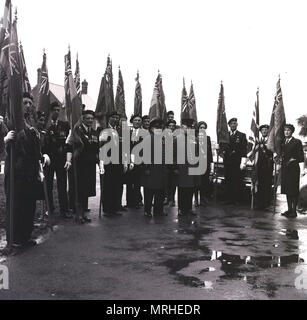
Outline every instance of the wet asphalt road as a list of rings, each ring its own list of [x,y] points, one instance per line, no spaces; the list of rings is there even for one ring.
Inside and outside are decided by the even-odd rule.
[[[307,215],[300,215],[298,219],[292,220],[267,212],[250,211],[247,207],[216,206],[212,204],[197,211],[198,216],[177,217],[176,208],[167,208],[168,216],[149,219],[143,216],[142,210],[129,211],[120,217],[98,219],[98,197],[90,200],[92,224],[78,226],[72,222],[61,222],[56,231],[48,233],[47,237],[41,239],[40,244],[6,260],[0,256],[0,262],[8,266],[10,274],[10,290],[0,290],[0,299],[102,299],[106,300],[121,299],[184,299],[307,299],[307,290],[295,288],[295,279],[299,276],[295,272],[296,267],[300,265],[307,274]]]

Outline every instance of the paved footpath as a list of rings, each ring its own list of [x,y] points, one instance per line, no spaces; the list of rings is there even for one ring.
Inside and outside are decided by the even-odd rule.
[[[119,217],[98,219],[98,196],[90,201],[92,224],[78,226],[72,222],[61,222],[56,232],[50,232],[46,238],[42,238],[40,244],[18,255],[7,258],[0,257],[0,262],[9,267],[9,290],[0,290],[0,299],[153,299],[307,299],[307,290],[301,289],[295,270],[307,273],[307,215],[301,215],[295,221],[267,212],[251,211],[247,208],[224,207],[212,205],[197,211],[198,216],[177,217],[175,208],[168,209],[168,217],[145,218],[141,210],[130,211]],[[299,288],[295,287],[297,281]]]

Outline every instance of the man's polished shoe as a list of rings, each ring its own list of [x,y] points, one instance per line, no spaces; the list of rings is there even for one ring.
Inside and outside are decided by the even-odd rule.
[[[86,223],[90,223],[93,221],[91,219],[87,217],[83,217],[83,221]]]
[[[294,212],[288,212],[290,213],[285,216],[288,218],[297,218],[297,214],[295,210]]]
[[[174,202],[173,200],[169,202],[169,207],[175,207],[175,200]]]
[[[128,211],[125,207],[121,206],[122,207],[119,207],[118,211],[121,212],[127,212]]]
[[[283,216],[287,216],[290,212],[288,211],[286,211],[280,214]]]
[[[65,219],[72,219],[73,217],[71,213],[72,212],[64,212],[66,213],[61,213],[61,216]]]
[[[195,207],[199,207],[199,202],[197,201],[195,201],[194,204]]]
[[[147,212],[144,212],[144,216],[147,217],[151,218],[152,216],[152,214]]]
[[[188,212],[192,215],[196,216],[197,214],[195,211],[191,210]]]

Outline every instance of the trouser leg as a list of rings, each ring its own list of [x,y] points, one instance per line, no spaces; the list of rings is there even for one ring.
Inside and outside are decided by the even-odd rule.
[[[65,214],[68,210],[68,204],[67,185],[67,173],[65,169],[64,170],[64,165],[58,165],[56,169],[57,187],[58,191],[58,195],[60,210],[61,214]]]
[[[163,209],[164,195],[165,195],[164,192],[163,188],[158,190],[154,190],[154,214],[161,214],[163,213]]]
[[[144,187],[144,209],[145,213],[151,214],[152,205],[153,201],[154,194],[153,190]]]
[[[55,208],[54,206],[53,195],[53,189],[54,177],[55,169],[53,164],[50,164],[50,166],[46,167],[46,178],[48,193],[49,202],[50,206],[50,210],[53,212]]]

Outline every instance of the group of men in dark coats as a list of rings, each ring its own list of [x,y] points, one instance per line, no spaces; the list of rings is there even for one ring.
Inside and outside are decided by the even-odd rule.
[[[204,122],[194,123],[193,119],[182,119],[181,127],[177,126],[173,112],[169,112],[166,125],[160,118],[151,119],[147,116],[134,115],[131,119],[130,136],[130,151],[124,152],[122,129],[126,121],[115,111],[108,115],[107,128],[94,129],[95,115],[93,111],[83,110],[82,117],[72,129],[68,122],[59,121],[60,105],[54,102],[50,109],[51,116],[49,122],[44,113],[35,111],[31,95],[25,93],[23,101],[25,110],[25,125],[23,130],[17,134],[8,125],[6,130],[1,130],[1,136],[7,150],[5,186],[8,206],[10,198],[10,169],[11,145],[14,144],[14,228],[7,227],[8,240],[12,229],[14,236],[13,242],[17,245],[22,245],[30,240],[36,206],[37,191],[45,177],[48,192],[43,196],[48,203],[52,215],[54,210],[53,197],[53,181],[56,174],[60,213],[64,218],[71,218],[74,211],[76,213],[77,221],[81,223],[92,222],[88,217],[88,198],[96,195],[96,169],[99,164],[101,181],[103,181],[102,196],[103,211],[106,216],[119,215],[128,208],[144,208],[144,216],[165,215],[164,205],[175,206],[175,194],[178,187],[178,215],[194,214],[192,207],[193,194],[195,198],[195,205],[205,206],[212,193],[212,185],[210,177],[214,170],[211,141],[205,133],[208,125]],[[235,204],[239,203],[243,177],[247,161],[247,142],[246,135],[238,131],[238,120],[234,118],[229,121],[229,144],[220,152],[224,162],[227,203]],[[293,125],[285,125],[285,140],[282,146],[281,171],[282,192],[287,195],[288,210],[283,214],[288,217],[296,217],[296,209],[299,190],[300,164],[305,160],[301,141],[292,137],[294,130]],[[269,126],[263,124],[260,128],[261,136],[258,145],[258,159],[257,164],[258,186],[257,199],[258,209],[267,209],[271,203],[274,156],[267,146]],[[190,169],[196,166],[190,161],[195,147],[197,157],[206,157],[207,171],[198,175],[190,175]],[[151,162],[138,163],[136,159],[141,154],[134,154],[134,148],[140,143],[151,145]],[[173,145],[173,163],[169,164],[166,160],[166,137],[171,137]],[[177,144],[182,138],[185,143],[184,147],[186,151],[183,162],[177,163]],[[105,151],[104,146],[111,142],[119,149],[117,161],[112,156],[112,148]],[[126,184],[126,207],[122,206],[123,184]],[[154,140],[157,135],[161,137],[161,148],[156,150]],[[196,137],[192,139],[187,133],[189,129],[196,129]],[[159,163],[154,162],[157,156],[162,157]],[[106,156],[114,160],[106,162]],[[167,128],[167,135],[162,131]],[[67,189],[67,179],[70,183]]]

